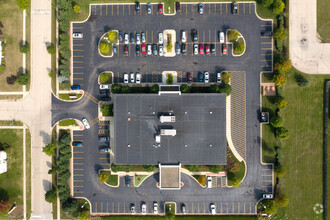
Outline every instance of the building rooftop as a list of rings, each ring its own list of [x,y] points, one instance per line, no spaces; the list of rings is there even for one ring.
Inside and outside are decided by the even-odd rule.
[[[226,164],[226,94],[184,94],[180,95],[166,94],[114,94],[114,144],[113,148],[115,164],[147,164],[170,163],[180,163],[184,165],[195,164],[211,165],[216,164]],[[161,123],[160,116],[175,116],[175,120],[164,117],[165,122]]]

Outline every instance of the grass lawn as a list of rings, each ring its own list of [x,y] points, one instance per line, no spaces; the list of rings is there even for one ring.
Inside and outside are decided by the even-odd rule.
[[[109,72],[104,72],[100,74],[99,79],[100,84],[112,84],[112,74]]]
[[[321,37],[322,41],[323,42],[330,43],[330,12],[329,14],[330,6],[330,1],[328,0],[317,0],[317,30]]]
[[[54,94],[56,94],[56,53],[51,55],[51,72],[53,73],[51,81],[51,87]],[[56,45],[56,8],[54,7],[52,7],[52,11],[51,30],[51,43],[55,45]],[[52,4],[55,5],[56,3],[56,1],[54,0],[52,0]]]
[[[118,175],[111,175],[111,173],[110,171],[108,177],[107,184],[108,184],[112,186],[117,186],[118,184]],[[106,172],[107,173],[108,175],[108,172]]]
[[[59,94],[59,98],[63,100],[69,101],[71,100],[75,100],[77,99],[72,99],[68,96],[70,95],[66,93],[67,94]],[[81,94],[76,94],[78,100],[82,95],[83,94]]]
[[[22,148],[23,144],[23,129],[0,129],[0,142],[8,143],[11,147],[7,151],[7,158],[8,156],[7,164],[7,168],[8,168],[6,173],[0,174],[0,188],[4,190],[8,193],[9,202],[14,203],[15,201],[17,205],[23,205],[23,163],[22,165],[23,157],[23,152]],[[28,176],[27,181],[31,179]]]
[[[27,128],[26,131],[26,179],[27,177],[26,186],[26,194],[27,214],[27,219],[30,219],[31,209],[31,180],[30,182],[31,176],[31,135],[29,130]]]
[[[0,126],[21,126],[24,124],[22,122],[18,121],[0,121]]]
[[[0,91],[22,91],[22,86],[17,83],[17,81],[11,85],[7,83],[7,77],[16,76],[22,66],[22,54],[19,50],[19,45],[22,39],[23,35],[23,10],[19,9],[16,3],[16,0],[8,0],[0,3],[0,20],[4,27],[2,31],[4,35],[4,41],[5,45],[3,54],[5,62],[6,70],[0,74]],[[29,24],[29,17],[27,17],[27,24]],[[1,100],[5,97],[0,97]],[[28,59],[26,63],[29,63]]]
[[[59,122],[59,126],[78,126],[77,122],[73,119],[65,119]]]
[[[284,87],[282,93],[288,102],[288,106],[279,113],[284,119],[284,125],[289,131],[291,137],[287,140],[282,141],[278,144],[282,149],[282,155],[281,162],[287,170],[287,175],[281,178],[280,184],[284,193],[288,195],[290,202],[287,207],[279,209],[276,219],[321,219],[321,216],[317,216],[313,210],[313,206],[317,203],[322,204],[323,186],[322,178],[323,148],[323,128],[323,100],[324,80],[330,77],[325,75],[309,75],[310,85],[305,88],[300,88],[295,81],[294,69],[289,73],[288,81]],[[270,129],[263,127],[263,145],[274,146],[274,141],[273,134]],[[271,162],[271,151],[264,158],[264,162]],[[271,106],[263,97],[264,104],[264,108]]]
[[[135,175],[135,184],[134,182],[135,186],[139,186],[143,180],[148,176],[146,175]]]

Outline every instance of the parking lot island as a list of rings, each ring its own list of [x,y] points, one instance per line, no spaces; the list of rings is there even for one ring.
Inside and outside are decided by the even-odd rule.
[[[163,31],[164,45],[164,57],[174,57],[176,55],[175,52],[176,35],[176,31],[174,30],[165,30]]]

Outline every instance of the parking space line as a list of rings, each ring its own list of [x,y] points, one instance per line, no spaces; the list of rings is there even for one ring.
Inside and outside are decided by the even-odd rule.
[[[251,202],[249,203],[250,205],[250,212],[248,213],[252,213],[251,206]]]
[[[244,3],[243,2],[244,7],[243,8],[243,14],[245,14],[245,8],[246,4]]]
[[[239,14],[239,2],[237,5],[237,14]]]
[[[74,176],[84,176],[84,174],[74,174]]]
[[[234,202],[232,202],[232,213],[234,213]]]
[[[111,14],[113,17],[113,5],[111,5]]]
[[[100,16],[102,16],[103,9],[103,5],[100,5]]]
[[[117,213],[121,212],[120,211],[119,206],[120,208],[120,203],[118,201],[118,212]]]
[[[107,9],[108,5],[106,5],[106,17],[108,14],[108,10]]]
[[[251,14],[251,4],[253,3],[249,3],[249,14]]]
[[[81,27],[73,26],[73,29],[83,29],[85,27]]]
[[[84,182],[84,180],[78,180],[74,179],[74,182]]]
[[[223,213],[222,204],[222,200],[220,203],[220,211],[221,209],[220,213]]]
[[[123,17],[125,15],[124,11],[125,7],[125,3],[123,6]]]
[[[119,5],[117,5],[117,17],[119,14]]]
[[[199,213],[199,201],[198,204],[198,212],[196,213]]]
[[[85,163],[73,163],[73,165],[83,165]]]
[[[209,12],[210,15],[210,10],[211,4],[208,4]]]
[[[73,61],[73,63],[85,63],[82,61]]]
[[[222,4],[220,4],[220,14],[222,14]]]
[[[82,55],[77,55],[72,57],[77,57],[81,58],[85,56]]]
[[[261,44],[272,44],[272,42],[261,42]]]
[[[75,49],[73,49],[73,51],[77,51],[81,52],[85,50]]]
[[[228,202],[226,202],[227,204],[227,214],[228,212]]]
[[[96,9],[97,6],[94,6],[94,14],[95,16],[97,12]]]
[[[238,201],[238,214],[240,211],[240,203]]]
[[[214,12],[216,15],[216,5],[218,4],[214,4]]]
[[[192,213],[193,211],[193,201],[192,203]]]
[[[244,204],[244,213],[246,213],[245,208],[245,201]]]
[[[186,14],[187,16],[187,11],[188,5],[186,3],[185,7],[186,5]]]
[[[261,48],[261,50],[271,50],[273,48]]]
[[[227,8],[228,4],[226,4],[226,15],[228,12],[228,6]]]
[[[114,212],[114,202],[112,202],[112,212]]]
[[[107,213],[109,213],[108,208],[108,201],[107,204]]]

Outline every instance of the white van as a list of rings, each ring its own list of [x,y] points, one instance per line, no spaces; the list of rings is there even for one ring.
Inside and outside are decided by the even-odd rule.
[[[212,188],[212,178],[213,177],[209,176],[207,178],[207,188]]]
[[[224,32],[220,32],[219,35],[219,39],[220,43],[224,43],[225,41],[225,39]]]
[[[181,39],[182,43],[186,43],[186,31],[183,30],[182,33]]]

